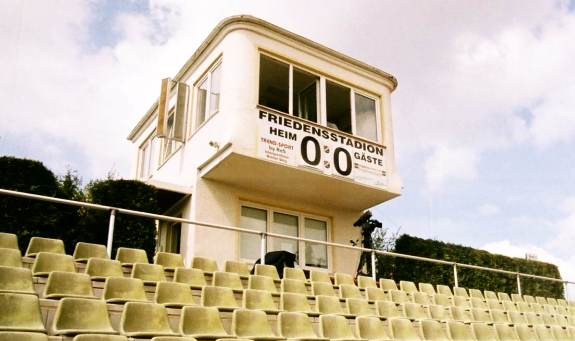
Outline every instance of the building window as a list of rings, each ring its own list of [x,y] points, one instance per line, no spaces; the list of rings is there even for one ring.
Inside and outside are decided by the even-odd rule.
[[[373,99],[355,92],[354,97],[355,117],[356,135],[375,141],[379,140],[378,139],[377,125],[378,126],[376,111],[376,101]]]
[[[171,108],[169,112],[166,122],[166,136],[162,140],[162,146],[161,161],[162,163],[168,159],[177,149],[175,136],[176,122],[175,108]]]
[[[145,180],[149,178],[152,174],[157,164],[156,141],[156,137],[152,135],[140,146],[139,157],[139,161],[138,174],[139,178]]]
[[[221,79],[221,62],[218,62],[213,68],[209,70],[205,77],[200,80],[196,86],[196,127],[200,126],[213,115],[219,111],[220,103]]]
[[[166,252],[176,253],[180,253],[181,235],[181,223],[177,222],[163,222],[160,224],[159,239],[159,251]]]
[[[269,232],[296,237],[302,237],[315,240],[328,241],[328,226],[327,219],[312,217],[301,213],[280,211],[272,209],[243,205],[241,208],[240,227],[263,232]],[[328,248],[324,245],[302,242],[295,240],[283,238],[267,237],[267,251],[287,251],[296,254],[296,258],[299,264],[306,267],[320,268],[327,269],[329,265],[328,260]],[[254,261],[260,258],[260,236],[254,234],[240,233],[240,258],[249,261]]]
[[[327,80],[326,85],[326,100],[327,122],[328,127],[352,134],[353,133],[352,129],[350,97],[351,89],[334,83]]]

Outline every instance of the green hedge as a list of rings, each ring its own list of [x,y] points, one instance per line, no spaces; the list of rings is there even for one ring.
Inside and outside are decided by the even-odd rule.
[[[492,254],[486,251],[429,239],[423,239],[404,234],[397,239],[395,246],[395,252],[405,254],[450,261],[531,274],[561,279],[559,271],[556,265],[543,262]],[[443,265],[391,257],[381,257],[378,276],[393,278],[397,281],[403,280],[436,284],[454,285],[453,270],[452,265]],[[498,292],[517,293],[517,283],[515,275],[500,274],[481,270],[458,268],[458,286]],[[564,298],[562,283],[524,278],[521,278],[522,294],[547,297]]]

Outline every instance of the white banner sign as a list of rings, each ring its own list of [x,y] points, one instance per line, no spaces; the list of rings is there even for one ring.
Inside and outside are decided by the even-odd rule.
[[[258,122],[258,156],[264,159],[293,166],[311,167],[327,175],[338,175],[361,183],[379,187],[387,187],[385,156],[385,148],[380,145],[368,142],[334,130],[285,115],[260,111]]]

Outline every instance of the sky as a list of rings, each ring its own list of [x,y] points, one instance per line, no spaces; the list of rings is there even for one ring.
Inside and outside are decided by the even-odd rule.
[[[338,1],[276,1],[76,0],[0,0],[0,41],[4,47],[0,57],[0,154],[39,159],[57,174],[76,169],[85,182],[111,174],[130,178],[133,157],[127,135],[158,95],[160,79],[174,75],[219,21],[231,15],[251,14],[393,74],[400,82],[391,99],[397,166],[404,185],[402,196],[372,209],[388,230],[446,241],[522,258],[527,252],[559,266],[564,278],[575,281],[575,112],[575,1],[529,0]]]

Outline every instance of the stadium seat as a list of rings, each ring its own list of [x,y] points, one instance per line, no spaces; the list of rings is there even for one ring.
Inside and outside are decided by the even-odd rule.
[[[513,302],[524,302],[524,301],[521,295],[517,294],[511,294],[511,298]]]
[[[283,272],[283,279],[290,279],[294,280],[307,281],[305,274],[302,269],[298,268],[296,268],[284,267]]]
[[[455,295],[453,298],[454,305],[460,307],[467,308],[465,309],[470,309],[471,307],[471,303],[468,298],[461,296]]]
[[[124,265],[131,265],[135,263],[149,263],[147,255],[145,250],[141,249],[121,247],[119,247],[116,252],[116,260],[120,261]]]
[[[241,291],[244,289],[241,280],[240,275],[236,273],[232,273],[216,271],[213,273],[212,284],[213,286],[230,288],[235,291]]]
[[[443,294],[449,297],[452,297],[453,295],[453,294],[450,287],[446,285],[438,285],[436,286],[437,290],[437,294]]]
[[[403,280],[399,282],[400,287],[400,291],[401,290],[407,293],[413,293],[418,292],[418,290],[414,282],[408,281],[403,281]]]
[[[149,341],[197,341],[196,339],[191,337],[171,336],[158,336],[151,338],[151,340]],[[244,340],[242,341],[246,341],[248,340]]]
[[[307,299],[306,295],[294,293],[282,292],[280,298],[280,310],[292,312],[300,312],[308,314],[315,313],[312,309]]]
[[[44,326],[38,297],[34,295],[7,293],[0,293],[0,330],[5,331],[38,332],[45,333],[46,331]]]
[[[550,326],[554,326],[559,325],[559,321],[557,319],[554,315],[545,314],[541,314],[543,315],[540,315],[545,325]]]
[[[112,327],[108,314],[106,303],[100,300],[77,298],[64,298],[59,302],[54,319],[54,334],[59,335],[88,334],[94,333],[97,334],[118,334]]]
[[[533,327],[540,341],[541,340],[546,340],[544,341],[551,340],[555,340],[555,338],[553,335],[552,330],[547,327],[543,325],[535,325]]]
[[[44,298],[51,299],[57,299],[65,297],[88,298],[96,298],[92,290],[92,284],[90,276],[88,274],[55,271],[50,273],[46,284],[44,288]]]
[[[110,277],[106,279],[102,296],[104,300],[109,303],[123,303],[132,301],[137,302],[145,302],[147,299],[144,288],[144,284],[142,280],[133,278],[114,277]]]
[[[380,290],[381,289],[386,291],[395,290],[399,290],[395,281],[391,279],[380,278],[379,281]]]
[[[396,303],[405,303],[412,302],[411,297],[408,296],[406,292],[399,290],[390,290],[390,296],[392,301]]]
[[[537,296],[535,298],[536,303],[543,305],[548,304],[548,303],[545,297]]]
[[[50,272],[54,271],[71,272],[76,272],[73,257],[68,255],[62,254],[44,252],[40,252],[36,254],[36,256],[32,268],[32,272],[34,276],[48,276]]]
[[[322,282],[331,284],[332,283],[328,273],[326,272],[321,271],[317,271],[311,270],[310,273],[310,282]]]
[[[90,258],[87,263],[85,272],[91,276],[92,280],[104,280],[109,277],[123,277],[123,273],[121,263],[116,260],[103,259],[97,258]]]
[[[536,313],[532,312],[531,312],[524,313],[525,318],[526,317],[528,324],[535,325],[544,325],[544,322],[542,316],[541,316]]]
[[[435,289],[432,284],[420,282],[419,284],[418,282],[419,291],[427,294],[431,296],[434,296],[436,293]]]
[[[496,299],[498,300],[497,294],[494,291],[484,290],[484,295],[485,299]]]
[[[179,326],[179,331],[182,335],[202,340],[206,339],[213,340],[231,337],[225,330],[221,321],[218,309],[214,307],[207,307],[185,306],[182,310]]]
[[[404,312],[406,317],[411,320],[420,320],[429,319],[430,317],[428,313],[422,305],[414,303],[405,303],[404,306]]]
[[[413,299],[414,303],[417,303],[423,305],[427,305],[425,306],[432,304],[432,302],[431,298],[427,293],[421,292],[416,292],[414,293],[413,294]]]
[[[568,306],[568,302],[564,299],[556,299],[557,301],[557,305],[561,306],[566,307]]]
[[[558,301],[556,299],[551,297],[547,297],[546,299],[549,305],[557,306],[558,305]]]
[[[339,298],[332,296],[325,296],[319,295],[321,296],[316,296],[316,305],[317,311],[321,314],[333,314],[348,315],[347,309],[348,308],[344,309],[341,304]]]
[[[239,337],[250,339],[255,341],[262,340],[268,341],[277,340],[282,340],[282,338],[275,335],[272,330],[268,322],[265,312],[257,310],[238,309],[233,312],[231,329],[233,334]]]
[[[477,289],[470,289],[468,290],[470,298],[477,298],[483,300],[485,299],[483,294],[481,290]]]
[[[120,322],[120,333],[127,336],[134,337],[172,336],[178,335],[170,328],[166,309],[163,305],[154,303],[132,302],[128,302],[124,306]]]
[[[530,306],[533,312],[540,314],[546,313],[545,312],[544,307],[542,305],[535,303],[534,304],[530,304]]]
[[[460,321],[447,321],[447,328],[448,334],[451,340],[456,341],[465,341],[476,340],[470,325],[464,323]]]
[[[212,273],[219,270],[218,269],[217,262],[213,259],[205,257],[201,257],[197,256],[196,257],[192,257],[191,263],[191,267],[197,269],[199,269],[203,271],[208,273]]]
[[[535,330],[535,329],[529,326],[525,323],[525,324],[520,323],[514,325],[514,328],[518,336],[521,341],[539,341],[539,339]]]
[[[449,340],[446,331],[440,322],[435,320],[422,320],[421,323],[421,333],[423,336],[424,340],[441,341]]]
[[[12,267],[0,266],[0,293],[36,294],[33,282],[32,273],[29,269]]]
[[[360,338],[368,340],[387,341],[391,341],[392,339],[388,332],[388,330],[383,324],[379,318],[371,316],[358,316],[356,319],[356,335]]]
[[[336,286],[345,285],[350,285],[355,286],[355,282],[353,276],[350,275],[345,273],[335,273],[334,277],[335,283]]]
[[[495,329],[493,325],[489,325],[485,323],[473,323],[471,324],[473,332],[477,341],[491,341],[498,340],[497,334]]]
[[[511,299],[509,295],[509,294],[501,292],[498,292],[497,295],[499,300],[502,301],[511,301]]]
[[[146,284],[154,284],[157,282],[166,281],[166,279],[163,267],[161,265],[144,263],[134,263],[132,267],[131,276],[132,278],[136,278],[142,280]]]
[[[156,288],[154,299],[156,303],[162,304],[167,307],[180,307],[190,305],[196,305],[192,290],[191,290],[190,286],[184,283],[170,282],[158,282]]]
[[[106,246],[105,245],[89,243],[82,242],[78,242],[75,246],[74,252],[73,253],[73,257],[75,261],[82,262],[87,262],[91,258],[99,258],[108,259],[110,258],[107,252]]]
[[[15,234],[0,232],[0,248],[17,249],[19,250],[18,239],[17,235]]]
[[[269,291],[249,289],[245,289],[243,293],[242,304],[243,308],[247,309],[258,310],[262,310],[267,313],[276,313],[279,311],[277,305],[275,304],[271,294]]]
[[[265,276],[251,275],[248,278],[248,288],[251,289],[262,290],[267,291],[271,293],[277,293],[278,291],[275,283],[273,279],[269,277]]]
[[[492,323],[493,319],[491,315],[489,310],[473,308],[471,311],[473,318],[474,322],[479,322]]]
[[[451,296],[449,296],[445,294],[439,294],[439,293],[434,296],[434,300],[435,304],[445,306],[452,306],[453,304],[452,299],[451,301]]]
[[[397,319],[392,319],[390,322],[391,329],[393,338],[397,341],[404,341],[421,340],[415,329],[411,323],[410,319],[399,318]]]
[[[371,277],[365,276],[361,276],[361,275],[357,277],[358,285],[358,287],[363,289],[370,288],[377,288],[377,283],[375,279]]]
[[[251,269],[251,265],[247,263],[235,261],[225,261],[224,268],[225,272],[237,273],[238,274],[243,278],[247,278],[250,274]]]
[[[372,301],[385,300],[390,300],[390,298],[389,293],[379,288],[368,287],[366,290],[366,295],[368,300]]]
[[[274,280],[280,281],[280,278],[276,267],[272,265],[262,264],[256,264],[255,267],[255,275],[271,277]]]
[[[528,323],[526,318],[525,315],[517,311],[509,311],[507,312],[510,322],[514,324],[526,324]]]
[[[503,309],[509,312],[514,311],[518,311],[518,309],[516,305],[513,301],[502,301]],[[523,303],[522,301],[521,303]]]
[[[508,314],[506,311],[500,310],[490,310],[493,322],[496,324],[509,324],[509,319]]]
[[[126,336],[116,335],[112,335],[92,334],[79,334],[81,335],[76,335],[73,339],[73,341],[128,341],[128,338]]]
[[[328,339],[319,338],[314,331],[311,322],[306,314],[297,312],[280,312],[278,315],[277,329],[280,337],[291,340],[305,340],[328,341]]]
[[[373,310],[371,309],[369,304],[367,300],[354,298],[347,298],[346,301],[346,306],[349,314],[357,316],[374,316],[375,314]]]
[[[358,287],[354,285],[342,284],[341,284],[339,288],[339,293],[341,298],[345,298],[364,299],[364,298],[360,291]]]
[[[429,305],[429,310],[431,318],[438,321],[445,322],[452,319],[450,315],[450,310],[447,308],[443,306],[439,305]]]
[[[47,335],[41,333],[23,332],[14,332],[0,331],[0,341],[50,341]]]
[[[517,302],[516,305],[518,311],[523,313],[532,312],[533,312],[533,307],[532,309],[531,305],[525,302]]]
[[[487,305],[490,310],[506,310],[504,303],[511,304],[513,310],[514,308],[515,310],[515,305],[510,301],[506,301],[500,302],[496,300],[492,299],[488,299],[486,302]]]
[[[312,291],[312,295],[316,296],[320,295],[329,296],[337,296],[337,295],[332,285],[333,284],[322,282],[312,282],[311,285]]]
[[[342,341],[347,340],[357,340],[350,326],[347,322],[346,318],[340,315],[327,314],[325,315],[321,315],[319,319],[319,327],[320,337],[325,338],[332,340],[338,340]]]
[[[55,239],[38,237],[32,237],[29,242],[26,253],[26,257],[35,257],[38,253],[42,252],[46,252],[60,254],[65,254],[65,249],[63,241],[59,239]]]
[[[239,308],[239,306],[234,296],[233,290],[231,288],[223,287],[206,286],[202,288],[201,299],[201,305],[208,307],[216,307],[220,310],[225,311],[229,311],[234,309]]]
[[[453,293],[455,297],[458,297],[469,298],[469,295],[466,288],[462,287],[454,287],[453,289]]]
[[[489,309],[489,307],[487,303],[482,299],[474,297],[471,297],[470,299],[470,303],[472,308],[487,309]]]
[[[192,288],[196,289],[200,289],[207,285],[204,274],[203,270],[199,269],[191,268],[176,268],[174,272],[174,276],[173,281],[175,282],[188,284]]]
[[[281,281],[281,292],[292,293],[296,293],[306,295],[308,294],[308,292],[304,281],[293,279],[283,278]]]
[[[7,248],[0,248],[0,266],[17,267],[22,267],[22,258],[21,253],[19,249]]]
[[[474,321],[473,317],[472,312],[464,308],[456,306],[452,306],[450,307],[452,318],[453,316],[453,320],[466,323]]]
[[[175,253],[161,252],[157,252],[154,258],[154,264],[161,265],[165,270],[173,271],[175,268],[184,267],[184,263],[182,255]]]
[[[376,312],[379,317],[383,317],[388,319],[404,317],[403,313],[395,303],[390,301],[376,301],[375,306],[376,304]]]
[[[529,295],[523,295],[522,297],[524,302],[530,304],[536,303],[535,298],[533,296]]]

